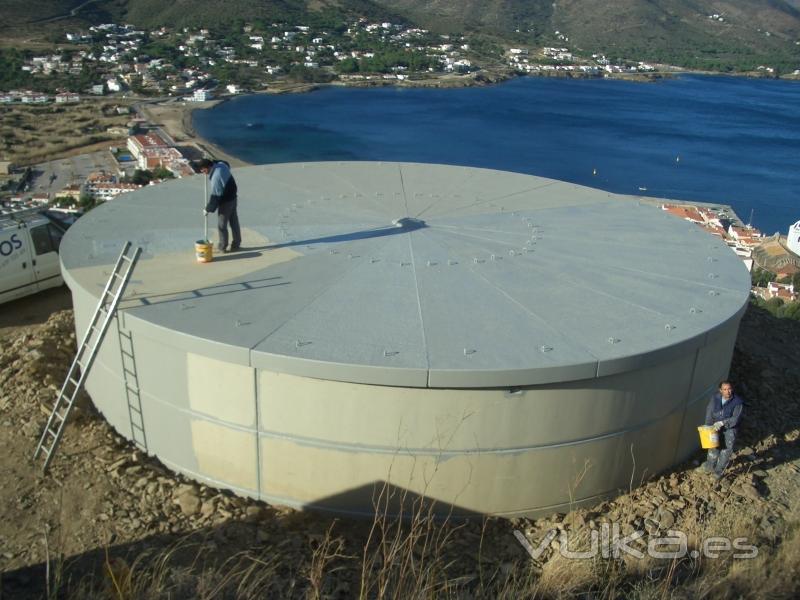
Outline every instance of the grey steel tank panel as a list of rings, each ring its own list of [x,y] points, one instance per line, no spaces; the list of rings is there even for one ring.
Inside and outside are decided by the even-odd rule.
[[[374,487],[387,484],[452,504],[462,513],[535,514],[598,498],[628,485],[631,477],[663,470],[697,449],[696,426],[707,397],[727,371],[739,321],[749,295],[749,276],[739,259],[720,240],[637,199],[532,176],[463,167],[399,163],[336,162],[261,166],[236,169],[244,248],[201,265],[194,259],[194,243],[202,233],[203,181],[196,176],[126,194],[86,214],[68,232],[61,245],[62,272],[73,294],[78,333],[84,329],[124,239],[145,248],[115,322],[86,385],[96,405],[118,430],[175,469],[207,483],[265,500],[350,513],[370,513]]]

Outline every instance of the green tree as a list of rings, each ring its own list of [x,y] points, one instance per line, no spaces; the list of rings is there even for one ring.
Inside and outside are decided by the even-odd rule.
[[[122,181],[125,183],[132,183],[140,185],[148,185],[153,178],[153,174],[151,171],[147,170],[136,169],[132,176],[123,177]]]
[[[163,167],[158,167],[152,171],[152,179],[170,179],[174,178],[174,174],[169,170]]]
[[[760,287],[766,287],[769,282],[775,281],[776,277],[773,273],[761,268],[757,267],[752,270],[751,277],[752,285]]]
[[[355,73],[359,71],[359,62],[354,58],[348,58],[339,62],[334,66],[335,70],[339,73],[346,74]]]
[[[87,194],[82,194],[78,202],[78,206],[86,212],[87,212],[99,204],[93,197]]]
[[[76,202],[75,198],[70,196],[60,196],[62,197],[57,197],[52,200],[52,204],[57,207],[62,208],[70,208],[79,204],[79,202]]]

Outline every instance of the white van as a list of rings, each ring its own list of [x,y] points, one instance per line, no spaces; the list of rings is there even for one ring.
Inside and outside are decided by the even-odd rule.
[[[24,209],[0,213],[0,304],[8,301],[63,284],[60,269],[58,252],[61,240],[70,223],[70,218],[65,219],[50,211],[39,209]]]

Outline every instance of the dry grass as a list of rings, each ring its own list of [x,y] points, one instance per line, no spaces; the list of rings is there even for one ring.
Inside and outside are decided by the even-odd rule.
[[[7,106],[0,106],[0,160],[8,160],[17,165],[28,165],[57,158],[71,150],[114,139],[107,131],[109,127],[126,125],[131,115],[117,115],[112,108],[121,103],[105,101],[86,100],[77,105]]]
[[[685,557],[671,560],[595,557],[581,560],[569,559],[555,553],[541,565],[525,558],[500,568],[486,568],[480,554],[486,539],[509,531],[504,521],[484,521],[479,540],[469,552],[454,552],[451,548],[463,533],[473,533],[479,525],[434,519],[430,504],[418,498],[408,504],[405,518],[386,514],[388,494],[385,489],[377,498],[376,517],[356,534],[347,523],[332,519],[324,533],[308,536],[306,547],[294,552],[286,550],[290,540],[280,540],[227,555],[216,550],[213,532],[192,534],[166,545],[141,551],[131,561],[107,549],[95,569],[73,582],[80,569],[55,555],[48,579],[47,598],[142,600],[299,598],[313,600],[339,598],[420,600],[478,598],[509,600],[520,598],[561,599],[573,598],[659,600],[669,599],[792,598],[797,589],[796,573],[800,570],[800,525],[796,519],[787,524],[780,544],[759,546],[759,556],[752,560],[736,560],[725,556],[715,559]],[[687,533],[691,544],[710,535],[756,538],[754,523],[730,511],[720,511],[719,516]],[[569,542],[572,550],[589,548],[589,528]]]
[[[464,521],[450,517],[428,498],[387,484],[377,489],[373,500],[374,518],[369,522],[339,520],[290,511],[273,517],[270,523],[237,524],[256,532],[261,526],[273,529],[254,545],[252,534],[237,537],[233,553],[217,546],[220,531],[212,527],[168,542],[152,539],[139,549],[106,549],[99,560],[82,557],[66,560],[48,545],[46,598],[145,600],[298,598],[308,600],[357,598],[361,600],[554,599],[590,598],[594,600],[625,598],[640,600],[758,598],[796,598],[800,568],[800,504],[794,503],[772,541],[760,536],[757,519],[759,504],[742,513],[742,505],[731,488],[718,488],[715,513],[709,518],[684,520],[674,526],[687,536],[686,550],[698,550],[709,537],[746,538],[746,543],[757,543],[758,555],[752,560],[735,559],[732,552],[722,552],[718,558],[687,555],[670,559],[596,554],[583,559],[569,558],[552,549],[534,561],[522,552],[512,533],[534,522],[491,519]],[[586,510],[570,511],[559,524],[559,530],[569,531],[569,551],[588,551],[599,530],[620,522],[622,536],[630,534],[637,515],[641,482],[632,481],[627,500],[604,504],[614,510],[594,514],[589,524]],[[576,475],[573,486],[576,490],[592,465],[586,464]],[[649,538],[644,537],[630,544],[645,553]],[[652,522],[642,525],[654,535],[666,534]],[[542,539],[543,531],[525,531],[531,540]],[[501,551],[511,543],[517,552]]]

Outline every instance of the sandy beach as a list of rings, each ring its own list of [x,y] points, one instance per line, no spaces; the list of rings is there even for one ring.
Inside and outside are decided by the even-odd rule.
[[[193,111],[211,108],[226,100],[214,100],[206,102],[187,102],[175,99],[159,103],[145,103],[140,106],[140,113],[151,123],[163,129],[178,146],[195,146],[203,153],[217,159],[225,160],[233,167],[249,166],[251,164],[227,153],[207,140],[197,135],[192,126],[191,120]]]

